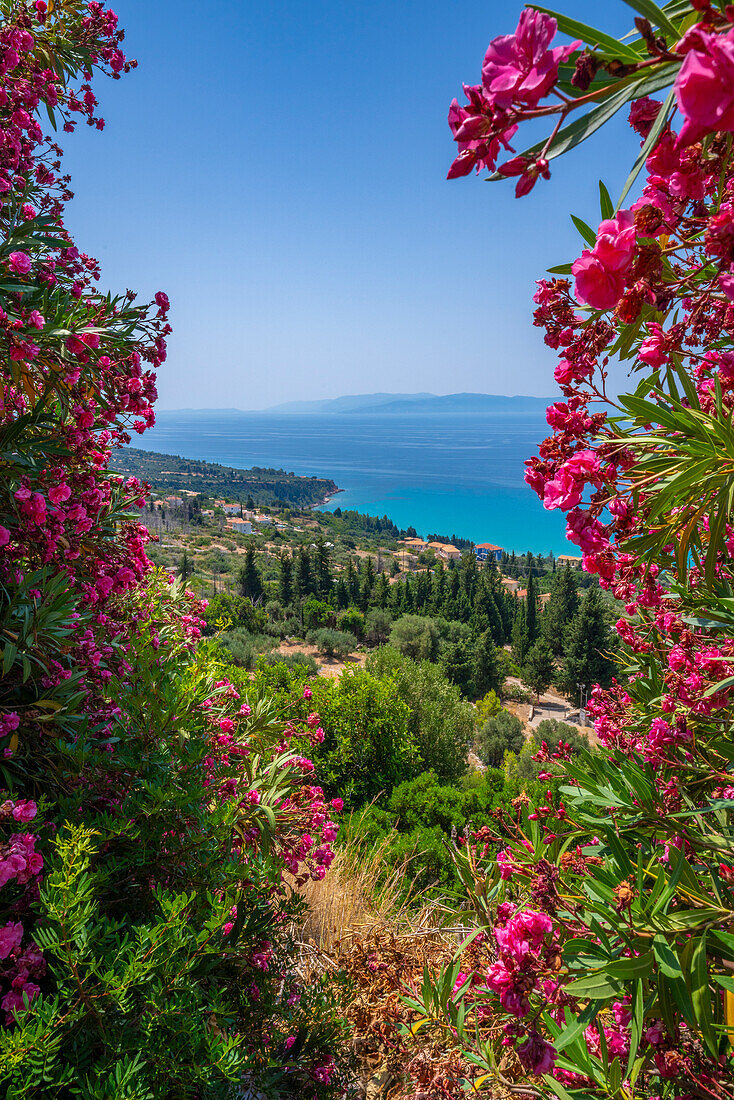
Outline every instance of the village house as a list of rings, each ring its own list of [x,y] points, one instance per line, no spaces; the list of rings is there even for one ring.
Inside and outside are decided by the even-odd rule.
[[[447,544],[436,542],[432,542],[428,544],[428,549],[432,549],[436,555],[438,557],[445,561],[459,561],[461,557],[461,553],[459,549],[451,544]]]
[[[252,523],[239,517],[231,517],[227,519],[227,528],[240,534],[252,534]]]
[[[558,555],[556,559],[557,566],[563,567],[568,565],[574,568],[581,569],[583,560],[581,556],[565,555]]]
[[[489,543],[476,544],[474,550],[477,561],[483,562],[493,557],[498,564],[502,562],[503,548]]]
[[[241,504],[228,503],[223,505],[223,509],[226,515],[231,516],[241,516]]]
[[[428,545],[426,541],[419,538],[408,538],[400,540],[400,543],[409,549],[418,552],[426,549]]]

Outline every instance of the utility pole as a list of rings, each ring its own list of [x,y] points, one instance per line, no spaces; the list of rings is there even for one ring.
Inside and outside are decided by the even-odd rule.
[[[586,705],[588,702],[588,691],[586,685],[578,682],[577,686],[580,693],[580,701],[579,720],[581,725],[586,725]]]

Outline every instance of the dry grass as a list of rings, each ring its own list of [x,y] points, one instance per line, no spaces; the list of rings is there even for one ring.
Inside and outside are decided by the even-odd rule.
[[[300,890],[310,906],[300,931],[303,939],[330,955],[352,936],[366,934],[379,927],[406,934],[419,934],[428,930],[437,931],[443,922],[444,910],[435,902],[422,900],[421,895],[405,888],[411,879],[411,858],[407,858],[384,875],[385,856],[392,839],[389,835],[375,846],[353,841],[339,847],[327,876],[321,881],[309,882]]]

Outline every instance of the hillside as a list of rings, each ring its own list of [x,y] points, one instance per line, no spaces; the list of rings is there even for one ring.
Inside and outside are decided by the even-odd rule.
[[[234,500],[252,498],[258,505],[268,505],[278,502],[304,507],[321,503],[326,497],[338,492],[338,487],[332,479],[299,476],[281,469],[254,467],[244,470],[206,462],[132,448],[127,448],[114,454],[110,465],[115,471],[140,478],[158,490],[177,491],[183,488],[208,496],[223,496]]]

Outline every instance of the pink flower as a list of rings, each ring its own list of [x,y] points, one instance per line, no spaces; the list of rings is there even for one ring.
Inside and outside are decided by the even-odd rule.
[[[11,814],[15,820],[21,822],[27,822],[33,820],[37,813],[37,806],[35,802],[31,800],[21,800],[16,803]]]
[[[533,108],[552,88],[558,77],[559,64],[568,58],[579,42],[549,50],[548,48],[557,31],[557,20],[547,15],[527,8],[521,13],[515,33],[498,37],[491,42],[485,56],[482,72],[482,83],[491,103],[505,109],[515,103]]]
[[[694,26],[678,44],[675,50],[686,55],[675,82],[675,91],[678,107],[686,120],[680,132],[679,144],[684,146],[692,144],[711,131],[734,131],[734,31],[729,31],[726,35],[710,34]]]
[[[330,803],[331,807],[337,812],[341,812],[343,809],[343,800],[340,798],[335,798]]]
[[[636,100],[632,103],[628,119],[630,124],[643,138],[647,137],[662,106],[661,102],[647,97]]]
[[[50,501],[55,505],[57,505],[68,499],[71,495],[71,490],[68,485],[62,483],[61,485],[55,486],[49,489],[48,494]]]
[[[547,915],[528,910],[522,911],[511,918],[504,927],[496,929],[495,934],[499,948],[510,955],[519,963],[533,950],[541,947],[545,933],[551,932],[553,927],[551,919]]]
[[[25,252],[16,251],[11,253],[8,258],[8,265],[12,273],[25,275],[28,274],[31,268],[31,259]]]
[[[23,926],[19,923],[8,922],[4,927],[0,928],[0,959],[7,959],[11,952],[20,946],[23,934]]]
[[[631,210],[620,210],[616,218],[603,220],[598,230],[596,243],[593,250],[594,254],[603,264],[607,269],[616,271],[625,270],[629,267],[633,257],[636,237],[635,218]]]
[[[559,508],[565,510],[573,508],[581,501],[583,482],[579,482],[569,470],[562,466],[553,480],[546,482],[543,500],[545,509],[551,510]]]
[[[23,985],[22,989],[9,991],[0,1002],[0,1006],[7,1014],[10,1021],[12,1017],[13,1012],[21,1012],[25,1010],[25,1003],[23,994],[25,994],[29,1002],[40,992],[40,987],[32,983],[28,982]]]
[[[587,304],[595,309],[604,310],[614,308],[622,296],[625,286],[624,276],[619,271],[608,269],[590,250],[584,250],[581,256],[572,264],[572,272],[576,280],[576,297],[580,303]]]
[[[635,219],[632,210],[621,210],[615,219],[606,219],[600,224],[595,245],[591,251],[585,249],[571,267],[576,280],[576,298],[596,309],[610,309],[616,306],[625,289],[625,276],[631,265],[634,253],[636,238]]]
[[[642,341],[638,354],[638,359],[655,369],[659,368],[666,362],[665,345],[665,333],[659,323],[651,322],[648,327],[649,335]]]
[[[10,538],[10,533],[8,529],[3,526],[0,526],[0,547],[8,545]]]
[[[520,1061],[524,1068],[538,1076],[550,1073],[553,1071],[557,1054],[555,1048],[546,1041],[537,1031],[533,1030],[528,1035],[525,1041],[517,1046],[517,1053]]]

